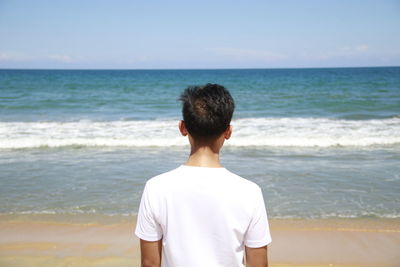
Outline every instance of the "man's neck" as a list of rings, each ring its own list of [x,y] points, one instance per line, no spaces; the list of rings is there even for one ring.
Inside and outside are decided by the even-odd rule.
[[[218,150],[214,150],[209,146],[198,146],[196,147],[192,147],[190,156],[185,164],[185,165],[192,166],[201,167],[218,168],[222,167],[220,163],[219,156],[219,148]]]

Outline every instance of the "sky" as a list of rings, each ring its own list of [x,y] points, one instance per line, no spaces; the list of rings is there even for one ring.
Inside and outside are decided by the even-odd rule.
[[[400,66],[400,0],[388,0],[362,1],[350,0],[312,1],[308,0],[252,1],[230,1],[220,0],[184,1],[88,0],[47,0],[0,0],[0,68],[79,69],[190,69],[239,68],[288,68],[335,67]]]

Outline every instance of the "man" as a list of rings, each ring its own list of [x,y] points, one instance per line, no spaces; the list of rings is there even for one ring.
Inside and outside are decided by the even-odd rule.
[[[192,267],[197,266],[205,267],[224,266],[230,267],[239,266],[263,267],[268,266],[267,247],[271,240],[264,202],[261,190],[258,185],[234,174],[221,166],[219,158],[219,153],[225,141],[231,137],[232,129],[230,125],[234,109],[234,102],[230,94],[222,85],[208,84],[204,86],[189,87],[181,95],[183,119],[179,124],[179,130],[183,136],[187,136],[191,146],[190,156],[185,164],[171,171],[154,177],[147,182],[142,196],[135,233],[140,239],[142,266]]]

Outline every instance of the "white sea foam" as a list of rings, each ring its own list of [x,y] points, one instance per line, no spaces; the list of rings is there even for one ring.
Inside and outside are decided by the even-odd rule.
[[[186,145],[187,141],[181,137],[177,127],[178,122],[174,120],[150,120],[146,121],[118,121],[100,122],[88,121],[66,122],[0,122],[0,149],[13,149],[47,147],[81,146],[88,147],[93,146],[116,147],[137,147],[152,146],[161,147]],[[226,144],[230,146],[244,147],[249,146],[296,147],[365,146],[400,144],[400,118],[396,118],[376,120],[342,120],[322,118],[247,118],[233,121],[234,131],[233,136]]]
[[[308,214],[304,212],[299,214],[285,215],[278,212],[273,213],[269,215],[270,218],[279,219],[300,219],[305,218],[309,219],[332,218],[375,218],[396,219],[400,219],[400,214],[395,212],[383,213],[360,211],[353,214],[347,214],[346,212],[323,213]],[[96,209],[92,209],[88,211],[79,210],[75,209],[72,210],[68,208],[58,208],[50,210],[45,209],[41,210],[17,211],[9,211],[1,212],[0,215],[53,215],[57,214],[62,215],[69,215],[96,214],[110,216],[136,216],[138,212],[123,212],[97,211]]]

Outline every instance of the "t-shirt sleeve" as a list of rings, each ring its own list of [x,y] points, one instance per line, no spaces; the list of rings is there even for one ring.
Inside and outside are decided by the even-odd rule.
[[[270,233],[269,228],[268,220],[262,192],[260,188],[258,188],[258,192],[256,193],[255,200],[255,207],[251,221],[247,231],[245,237],[244,243],[246,247],[255,248],[262,247],[268,245],[272,241]]]
[[[143,192],[140,204],[135,232],[136,236],[143,240],[150,241],[159,241],[162,237],[162,230],[154,215],[154,211],[151,206],[156,204],[152,202],[152,198],[148,184],[147,183]]]

